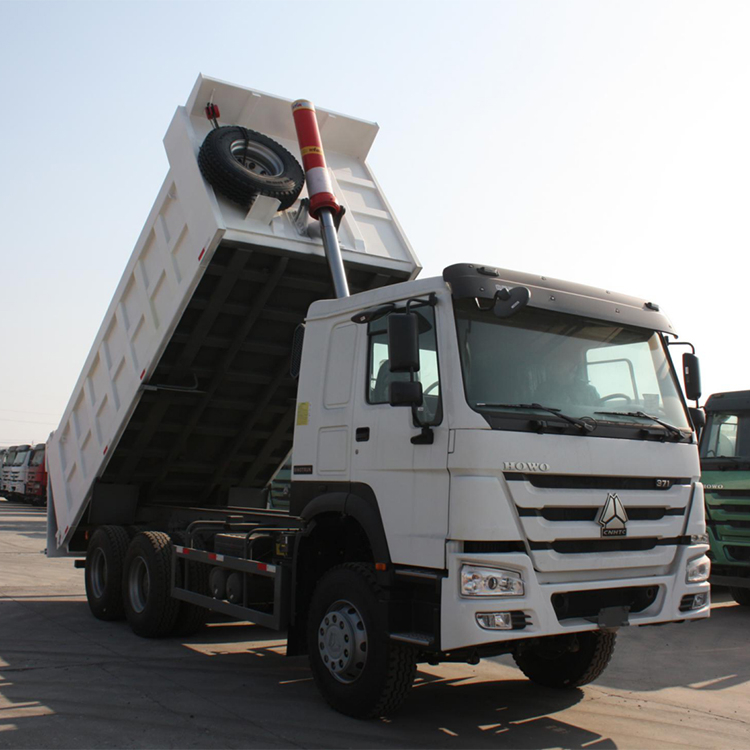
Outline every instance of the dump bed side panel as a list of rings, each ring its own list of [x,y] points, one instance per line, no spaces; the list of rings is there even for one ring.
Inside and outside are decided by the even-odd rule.
[[[140,397],[139,385],[149,379],[150,373],[170,338],[200,278],[223,234],[212,214],[199,221],[182,202],[171,171],[157,197],[156,203],[106,314],[59,427],[51,438],[47,458],[58,530],[57,537],[60,543],[77,521],[94,478],[106,462],[110,451],[117,442]]]
[[[178,108],[164,141],[171,168],[112,300],[60,424],[49,442],[50,530],[57,544],[48,546],[48,555],[64,554],[79,523],[85,523],[92,494],[107,501],[106,486],[131,487],[138,504],[226,504],[229,490],[261,488],[291,448],[296,384],[288,375],[292,333],[314,300],[333,296],[322,244],[299,202],[281,214],[261,200],[247,212],[218,195],[201,177],[196,156],[210,125],[201,113],[210,96],[220,107],[226,124],[240,124],[271,136],[300,158],[293,134],[290,101],[200,76],[187,106]],[[336,194],[347,210],[341,226],[342,249],[353,292],[414,278],[420,266],[365,160],[378,126],[318,109],[322,133]]]

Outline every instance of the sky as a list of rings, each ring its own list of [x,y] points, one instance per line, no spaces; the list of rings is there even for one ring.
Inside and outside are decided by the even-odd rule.
[[[60,419],[114,291],[169,166],[161,142],[176,107],[184,104],[199,73],[291,99],[308,98],[321,107],[379,123],[381,130],[367,159],[427,274],[436,275],[453,262],[469,261],[580,282],[656,301],[701,358],[704,393],[750,389],[750,356],[742,333],[747,316],[750,183],[750,3],[682,0],[516,0],[477,2],[282,2],[0,2],[0,69],[7,90],[0,126],[0,317],[0,445],[44,441]]]

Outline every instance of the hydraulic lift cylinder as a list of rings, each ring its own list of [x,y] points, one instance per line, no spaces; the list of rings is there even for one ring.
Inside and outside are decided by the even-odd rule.
[[[336,228],[336,220],[342,212],[342,208],[335,197],[325,159],[314,106],[309,100],[297,100],[291,105],[305,173],[310,204],[309,211],[311,217],[320,221],[322,239],[333,282],[336,297],[346,297],[350,294]]]

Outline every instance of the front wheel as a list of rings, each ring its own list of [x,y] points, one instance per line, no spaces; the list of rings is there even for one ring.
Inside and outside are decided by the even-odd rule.
[[[575,688],[593,681],[601,675],[610,661],[616,641],[616,633],[601,631],[589,631],[570,635],[551,636],[528,642],[522,642],[513,654],[516,664],[529,679],[540,685],[557,688]]]
[[[317,687],[329,704],[337,711],[358,718],[370,718],[394,712],[402,703],[413,681],[416,667],[413,647],[389,641],[386,611],[379,599],[382,594],[370,565],[351,563],[333,568],[322,577],[313,594],[308,615],[307,635],[310,664]]]

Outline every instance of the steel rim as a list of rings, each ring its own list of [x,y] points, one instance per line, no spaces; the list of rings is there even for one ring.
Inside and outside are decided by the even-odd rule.
[[[367,632],[363,618],[355,606],[349,601],[339,600],[331,606],[321,620],[318,630],[318,648],[323,663],[337,681],[347,684],[356,681],[364,670],[367,658]]]
[[[246,170],[257,176],[266,177],[280,177],[284,171],[284,163],[273,150],[251,140],[236,140],[231,144],[230,149],[233,158]]]
[[[91,563],[91,569],[90,578],[93,594],[95,598],[99,599],[103,597],[107,585],[108,571],[106,556],[101,548],[97,547],[93,552]]]
[[[145,610],[148,599],[150,588],[150,578],[147,564],[144,558],[140,556],[133,560],[129,570],[128,583],[129,597],[132,608],[137,613],[141,613]]]

